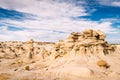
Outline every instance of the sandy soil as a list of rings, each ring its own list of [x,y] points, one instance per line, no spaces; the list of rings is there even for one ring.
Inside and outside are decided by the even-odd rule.
[[[116,53],[112,54],[104,55],[92,55],[90,56],[74,54],[72,55],[69,54],[59,58],[55,59],[51,59],[52,56],[47,57],[49,58],[43,59],[28,59],[21,57],[16,58],[4,57],[0,57],[0,80],[120,80],[120,45],[117,45],[117,48]],[[109,67],[101,67],[97,65],[98,60],[99,61],[102,60],[106,61],[107,65],[109,65]],[[26,67],[27,66],[30,68],[26,69]],[[47,47],[48,49],[50,45],[48,45]],[[4,53],[0,53],[1,55]]]

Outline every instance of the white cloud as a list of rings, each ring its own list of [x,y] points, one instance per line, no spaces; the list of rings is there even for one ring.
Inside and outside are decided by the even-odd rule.
[[[103,5],[109,6],[113,6],[120,7],[120,1],[118,0],[98,0],[99,3]]]
[[[91,29],[95,29],[95,30],[99,29],[106,33],[116,33],[117,30],[111,27],[111,24],[113,24],[109,21],[105,21],[101,22],[86,20],[81,19],[77,20],[70,18],[73,17],[87,15],[89,15],[89,13],[86,13],[86,11],[84,7],[80,5],[81,6],[77,6],[73,3],[63,2],[60,3],[58,0],[58,2],[51,0],[27,0],[23,1],[15,0],[9,1],[11,0],[0,0],[0,7],[4,7],[3,8],[16,10],[18,11],[27,13],[36,15],[35,20],[31,20],[17,21],[8,19],[0,20],[0,24],[4,24],[6,26],[1,27],[0,32],[0,40],[26,40],[32,38],[36,40],[43,41],[57,41],[57,40],[66,38],[69,34],[69,33],[73,31],[77,31],[77,32],[87,28]],[[7,26],[12,26],[20,28],[22,28],[25,30],[15,31],[9,31],[7,28]],[[82,3],[83,2],[79,3],[82,4]]]
[[[49,18],[53,18],[64,17],[76,16],[80,16],[87,15],[87,13],[85,13],[85,9],[81,6],[77,7],[79,6],[75,6],[75,4],[71,3],[64,2],[60,3],[52,0],[26,0],[22,1],[16,0],[9,1],[11,0],[0,0],[0,7],[2,7],[8,9],[13,9],[21,12],[30,13],[38,16],[42,18],[47,18],[45,17]]]
[[[116,6],[120,7],[120,1],[115,1],[117,2],[112,2],[113,7],[114,6]]]
[[[32,38],[36,40],[43,41],[56,41],[60,39],[64,39],[70,34],[68,33],[76,31],[78,32],[84,29],[92,29],[97,30],[99,29],[106,33],[111,34],[115,34],[117,30],[117,29],[112,28],[111,25],[113,23],[109,22],[103,22],[99,23],[99,22],[79,20],[79,21],[67,19],[62,19],[64,20],[56,20],[55,22],[50,20],[46,21],[48,20],[42,21],[44,22],[39,23],[39,21],[33,21],[29,20],[24,22],[15,21],[11,20],[4,20],[3,22],[11,23],[11,25],[15,26],[19,26],[25,28],[25,30],[17,31],[9,31],[5,28],[6,29],[2,29],[0,30],[4,32],[0,32],[4,35],[10,37],[7,39],[16,40],[26,40]],[[66,32],[64,33],[59,33],[61,32]],[[9,33],[7,34],[3,34],[4,33]]]

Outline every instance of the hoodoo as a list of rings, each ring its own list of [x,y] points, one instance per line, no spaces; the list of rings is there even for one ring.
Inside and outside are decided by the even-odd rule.
[[[115,51],[115,46],[108,44],[105,40],[106,35],[101,31],[100,30],[96,31],[91,29],[87,30],[82,31],[84,32],[72,32],[69,37],[65,40],[63,41],[64,40],[60,40],[56,43],[53,51],[55,51],[52,53],[55,53],[55,57],[62,56],[65,54],[73,53],[74,52],[76,54],[84,54],[89,55],[93,54],[100,55],[104,55],[112,53]]]

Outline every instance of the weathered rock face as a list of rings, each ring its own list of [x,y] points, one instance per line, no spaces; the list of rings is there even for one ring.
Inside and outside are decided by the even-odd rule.
[[[105,40],[105,34],[99,30],[97,31],[91,30],[92,29],[88,30],[84,30],[83,32],[72,32],[68,37],[66,40],[59,40],[56,44],[52,44],[54,45],[54,48],[47,50],[49,49],[45,49],[48,48],[43,44],[45,43],[41,43],[33,41],[32,39],[26,42],[16,42],[12,41],[6,42],[0,42],[0,51],[2,56],[7,56],[11,58],[20,57],[18,56],[26,57],[28,59],[44,59],[52,54],[53,57],[54,55],[54,58],[60,57],[65,55],[68,54],[77,54],[88,55],[88,56],[92,54],[101,55],[110,54],[108,53],[113,53],[115,50],[115,46],[113,45],[109,45]],[[49,44],[48,42],[47,44]],[[23,56],[24,55],[26,56]]]
[[[99,55],[97,54],[102,55],[104,55],[114,52],[115,48],[115,46],[111,45],[108,44],[105,40],[105,34],[101,31],[100,30],[96,31],[89,29],[91,30],[85,30],[82,32],[72,32],[69,37],[65,40],[64,41],[62,40],[58,41],[55,45],[55,46],[52,51],[52,53],[55,53],[55,57],[61,56],[67,54],[73,53],[74,52],[76,54],[84,54],[89,55],[94,54]]]
[[[51,54],[48,52],[48,49],[54,45],[54,43],[46,42],[35,42],[34,40],[30,39],[30,40],[25,42],[17,41],[10,41],[0,42],[0,57],[3,58],[1,57],[12,58],[21,57],[23,59],[29,59],[27,60],[34,59],[42,59]],[[45,47],[49,45],[50,45],[49,47]]]

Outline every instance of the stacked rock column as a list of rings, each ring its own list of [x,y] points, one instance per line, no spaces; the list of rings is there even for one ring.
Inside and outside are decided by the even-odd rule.
[[[33,58],[34,50],[33,44],[34,42],[31,38],[31,40],[27,42],[27,44],[28,50],[27,55],[29,59]]]

